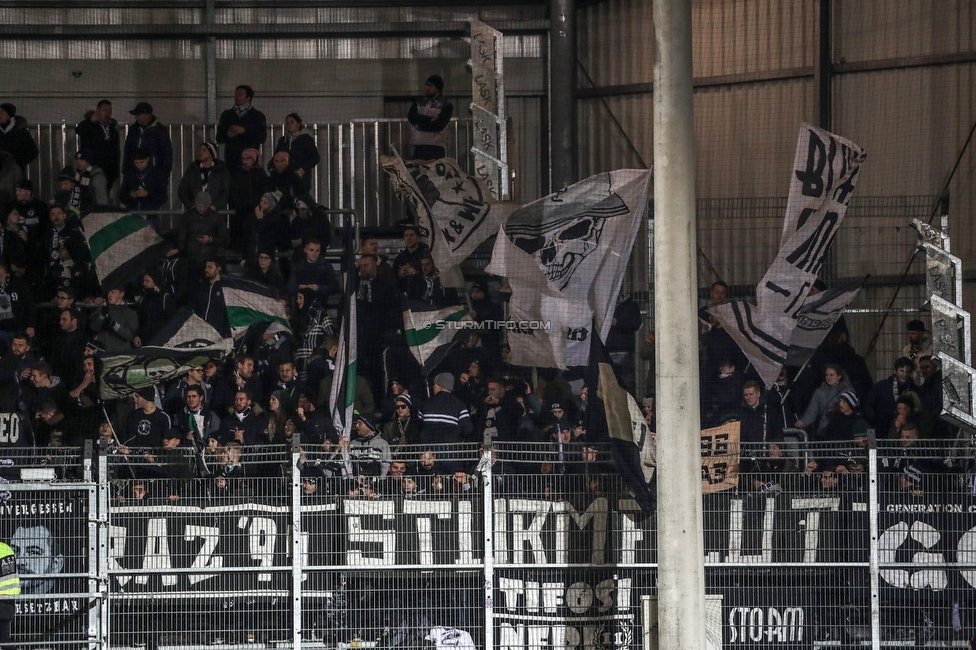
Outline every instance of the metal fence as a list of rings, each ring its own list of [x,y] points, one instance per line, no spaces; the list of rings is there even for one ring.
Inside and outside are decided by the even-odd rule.
[[[405,119],[371,119],[337,123],[308,124],[308,128],[322,157],[311,181],[311,193],[321,204],[338,209],[355,209],[361,218],[360,224],[367,226],[388,226],[405,216],[402,206],[393,193],[379,162],[379,156],[392,153],[391,144],[404,156],[410,155],[410,126]],[[40,196],[50,196],[59,171],[73,160],[78,144],[74,124],[34,124],[29,128],[40,150],[39,157],[28,167],[28,176],[33,180]],[[174,160],[168,200],[163,209],[182,211],[177,191],[185,169],[195,160],[198,146],[205,141],[215,142],[215,126],[202,124],[170,124],[168,128],[174,151]],[[466,171],[471,171],[469,151],[472,144],[472,122],[470,118],[452,119],[447,128],[448,156],[455,158]],[[266,165],[270,159],[276,142],[284,133],[284,124],[269,124],[268,139],[263,149],[262,164]],[[124,142],[130,128],[128,124],[119,126],[120,139]]]
[[[609,449],[571,444],[507,444],[488,452],[464,446],[395,451],[386,478],[343,478],[344,455],[320,448],[253,448],[208,453],[205,479],[193,454],[109,453],[37,452],[11,457],[5,468],[27,468],[26,479],[4,485],[0,533],[14,546],[24,585],[14,629],[19,647],[197,647],[434,648],[652,648],[653,622],[646,599],[656,596],[657,526],[655,514],[641,511],[610,463]],[[708,636],[725,648],[965,646],[972,629],[976,574],[976,502],[972,453],[968,443],[880,441],[876,449],[859,439],[846,444],[782,446],[782,455],[744,446],[738,453],[737,485],[703,496]]]

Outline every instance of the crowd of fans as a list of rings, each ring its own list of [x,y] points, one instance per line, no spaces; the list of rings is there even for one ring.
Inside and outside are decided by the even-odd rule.
[[[109,100],[102,100],[76,127],[80,148],[48,194],[23,176],[38,150],[11,103],[0,104],[0,202],[3,206],[0,241],[0,411],[21,414],[35,447],[73,447],[101,437],[127,460],[126,471],[138,478],[155,475],[157,466],[179,465],[186,477],[216,474],[228,490],[246,473],[262,477],[282,471],[273,463],[246,463],[249,448],[288,443],[295,432],[318,453],[302,470],[317,480],[315,490],[366,495],[466,488],[474,465],[434,446],[460,443],[532,441],[547,444],[547,453],[533,463],[517,463],[517,471],[554,475],[607,470],[606,459],[588,430],[583,368],[563,372],[512,366],[502,332],[505,294],[490,277],[459,288],[445,286],[416,226],[402,227],[402,249],[388,258],[381,239],[366,231],[358,243],[355,295],[342,296],[341,270],[323,254],[338,241],[327,216],[308,191],[320,155],[299,114],[288,114],[284,134],[269,150],[266,117],[252,105],[253,89],[239,85],[233,107],[220,114],[216,142],[200,142],[195,160],[182,174],[177,193],[185,210],[172,229],[160,232],[171,247],[165,259],[125,285],[102,290],[92,263],[80,219],[95,210],[153,211],[165,204],[174,165],[170,136],[147,102],[136,103],[124,142]],[[841,321],[803,370],[786,367],[768,392],[733,339],[706,310],[728,298],[728,286],[716,281],[701,312],[701,416],[703,428],[738,419],[741,441],[760,449],[741,458],[745,489],[767,489],[784,470],[827,476],[864,470],[857,454],[818,452],[803,467],[782,452],[784,440],[863,445],[868,428],[909,448],[914,440],[949,440],[953,433],[942,419],[941,371],[923,321],[908,322],[906,345],[890,376],[875,383]],[[132,398],[101,400],[101,356],[129,352],[150,343],[180,309],[191,309],[225,336],[230,335],[221,282],[228,272],[262,282],[277,292],[291,314],[291,334],[252,325],[227,362],[213,361],[168,384],[141,390]],[[637,357],[650,363],[642,403],[650,430],[654,430],[654,335],[637,336],[643,323],[639,302],[623,294],[616,303],[607,349],[622,386],[636,395]],[[430,310],[464,303],[479,328],[458,331],[455,346],[432,373],[425,375],[407,345],[400,311],[405,308]],[[327,411],[339,345],[337,316],[345,299],[357,301],[358,376],[352,441],[342,441]],[[946,469],[916,458],[899,466],[907,476]],[[444,83],[433,76],[422,103],[438,102]],[[267,167],[261,166],[262,148],[271,155]],[[174,462],[190,449],[192,462]]]

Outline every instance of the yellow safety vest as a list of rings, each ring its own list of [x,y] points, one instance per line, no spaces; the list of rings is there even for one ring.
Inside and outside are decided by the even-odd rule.
[[[16,559],[14,552],[8,544],[0,542],[0,600],[19,595],[21,592],[20,580],[17,572]]]

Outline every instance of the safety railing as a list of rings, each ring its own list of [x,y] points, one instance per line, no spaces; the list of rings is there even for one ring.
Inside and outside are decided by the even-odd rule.
[[[244,643],[251,647],[432,647],[452,640],[484,648],[598,647],[637,648],[646,627],[641,604],[657,595],[657,514],[640,511],[613,465],[611,449],[599,445],[554,442],[498,445],[490,451],[462,445],[394,448],[388,459],[315,445],[206,451],[202,462],[192,452],[62,453],[32,451],[10,456],[5,468],[29,472],[4,486],[0,532],[16,551],[25,593],[18,599],[14,641],[21,647],[198,647]],[[966,646],[976,582],[976,466],[969,441],[881,441],[876,447],[863,437],[847,442],[786,447],[744,445],[727,447],[724,489],[705,486],[704,515],[706,591],[709,596],[708,634],[725,648]]]
[[[321,159],[311,179],[311,192],[318,202],[331,208],[356,210],[365,226],[389,226],[406,215],[391,190],[379,162],[380,156],[392,153],[391,145],[405,156],[409,155],[410,126],[405,119],[371,119],[336,123],[309,124],[306,128],[316,143]],[[72,164],[78,143],[74,124],[34,124],[29,128],[39,148],[39,157],[28,167],[28,176],[33,180],[38,195],[46,198],[52,195],[58,174],[64,166]],[[199,145],[205,141],[215,142],[215,126],[200,124],[171,124],[167,126],[173,147],[173,169],[170,179],[168,199],[162,209],[183,212],[177,193],[185,169],[195,161]],[[453,157],[468,171],[471,163],[469,153],[472,143],[472,122],[470,118],[452,119],[446,130],[448,156]],[[262,149],[261,164],[265,166],[270,161],[276,142],[284,133],[284,124],[271,124],[267,141]],[[130,125],[118,126],[121,142],[125,141]]]

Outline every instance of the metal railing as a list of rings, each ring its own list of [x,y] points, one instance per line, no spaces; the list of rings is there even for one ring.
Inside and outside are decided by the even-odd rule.
[[[16,549],[24,586],[14,627],[19,647],[192,647],[243,642],[250,647],[432,647],[430,640],[444,634],[486,648],[598,647],[636,648],[643,637],[642,600],[657,595],[656,515],[640,511],[600,445],[509,444],[490,452],[464,446],[394,449],[388,478],[343,478],[344,455],[320,448],[244,448],[242,457],[207,453],[208,478],[179,468],[197,466],[191,455],[160,463],[160,452],[82,455],[38,450],[14,458],[19,467],[33,466],[36,480],[4,484],[2,533]],[[708,633],[728,648],[811,647],[898,647],[930,644],[963,648],[973,625],[969,609],[976,590],[976,499],[970,486],[976,473],[971,446],[953,441],[881,441],[878,447],[848,443],[814,445],[779,456],[763,455],[761,448],[742,445],[737,486],[704,496],[706,590],[716,608]],[[818,466],[797,462],[810,456]]]
[[[307,128],[316,143],[321,159],[311,180],[311,193],[321,204],[338,209],[355,209],[366,226],[389,226],[406,215],[391,190],[379,162],[379,156],[390,154],[392,145],[405,156],[409,154],[410,125],[403,119],[370,119],[336,123],[309,124]],[[71,164],[78,145],[74,124],[32,124],[30,130],[40,150],[39,157],[28,167],[28,176],[33,180],[39,196],[47,197],[52,194],[58,173],[67,164]],[[195,159],[198,147],[204,141],[215,142],[215,126],[200,124],[170,124],[168,128],[173,148],[174,160],[169,189],[169,198],[163,209],[183,211],[176,192],[185,170]],[[471,171],[472,120],[468,118],[452,119],[447,128],[447,155],[456,159],[466,171]],[[269,124],[268,139],[263,148],[262,165],[267,165],[277,141],[284,133],[284,124]],[[124,143],[130,126],[119,125],[120,140]]]

